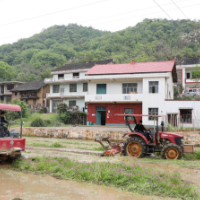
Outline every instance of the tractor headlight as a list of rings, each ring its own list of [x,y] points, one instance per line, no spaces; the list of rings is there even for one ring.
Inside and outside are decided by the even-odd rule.
[[[184,140],[184,139],[183,137],[181,140],[182,144]]]

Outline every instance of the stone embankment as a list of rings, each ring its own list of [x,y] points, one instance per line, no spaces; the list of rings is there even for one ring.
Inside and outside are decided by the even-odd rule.
[[[131,132],[126,128],[106,127],[65,127],[61,128],[61,127],[32,127],[26,127],[24,128],[23,129],[23,135],[28,135],[32,136],[45,137],[64,138],[75,139],[81,139],[92,140],[96,137],[105,136],[110,136],[110,140],[117,141],[121,141],[125,139],[123,137],[124,133]],[[200,145],[200,132],[198,131],[187,131],[182,132],[176,132],[179,134],[184,136],[184,140],[186,144],[189,144]],[[20,131],[20,128],[16,128],[14,129]]]

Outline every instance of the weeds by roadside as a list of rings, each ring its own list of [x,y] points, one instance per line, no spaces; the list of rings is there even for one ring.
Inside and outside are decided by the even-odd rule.
[[[164,196],[181,198],[189,200],[190,199],[196,199],[198,198],[193,186],[189,183],[182,180],[178,172],[171,175],[166,173],[161,173],[157,171],[149,169],[147,170],[137,165],[129,166],[117,163],[116,164],[112,164],[108,162],[100,163],[96,162],[90,163],[82,163],[65,158],[51,157],[35,157],[32,159],[21,159],[13,162],[12,167],[18,169],[22,171],[29,171],[42,173],[51,175],[58,178],[63,179],[73,179],[79,181],[85,181],[97,184],[119,187],[119,188],[143,194]]]

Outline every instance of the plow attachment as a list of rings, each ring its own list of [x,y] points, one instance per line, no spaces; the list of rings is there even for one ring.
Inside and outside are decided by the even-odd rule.
[[[96,140],[94,141],[100,143],[103,148],[104,148],[104,152],[100,155],[103,156],[114,156],[115,154],[122,153],[123,149],[124,142],[121,142],[117,144],[116,143],[112,143],[109,141],[109,137],[100,137],[93,139]],[[106,146],[103,142],[103,141],[108,143],[108,146]]]

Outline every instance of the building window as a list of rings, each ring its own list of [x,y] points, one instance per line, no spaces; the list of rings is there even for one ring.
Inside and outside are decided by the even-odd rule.
[[[64,79],[64,74],[58,74],[58,79]]]
[[[133,108],[125,108],[124,110],[124,114],[133,114],[134,112]],[[128,120],[133,120],[133,117],[128,117]]]
[[[7,90],[10,90],[14,88],[14,84],[9,84],[11,85],[7,85]]]
[[[77,84],[70,84],[70,92],[77,92]]]
[[[73,73],[73,78],[79,78],[79,73]]]
[[[73,101],[69,101],[69,109],[72,109],[73,106],[76,106],[76,101],[74,99]]]
[[[148,114],[151,115],[158,115],[158,108],[149,108],[148,110]],[[154,118],[150,116],[149,115],[149,120],[154,120]]]
[[[33,100],[33,105],[36,105],[36,100]]]
[[[53,85],[53,93],[59,93],[59,85]]]
[[[85,109],[88,109],[88,105],[89,104],[85,103]]]
[[[15,92],[15,96],[17,96],[17,92]]]
[[[191,73],[189,72],[186,73],[186,78],[189,79],[191,78]]]
[[[97,94],[106,94],[106,84],[97,84]]]
[[[83,83],[83,92],[87,92],[88,90],[88,83]]]
[[[123,90],[123,94],[126,94],[137,93],[137,83],[123,83],[122,86]]]
[[[158,81],[150,81],[149,84],[149,93],[158,93]]]
[[[192,110],[190,109],[183,109],[181,110],[180,111],[180,119],[181,123],[192,123]]]

